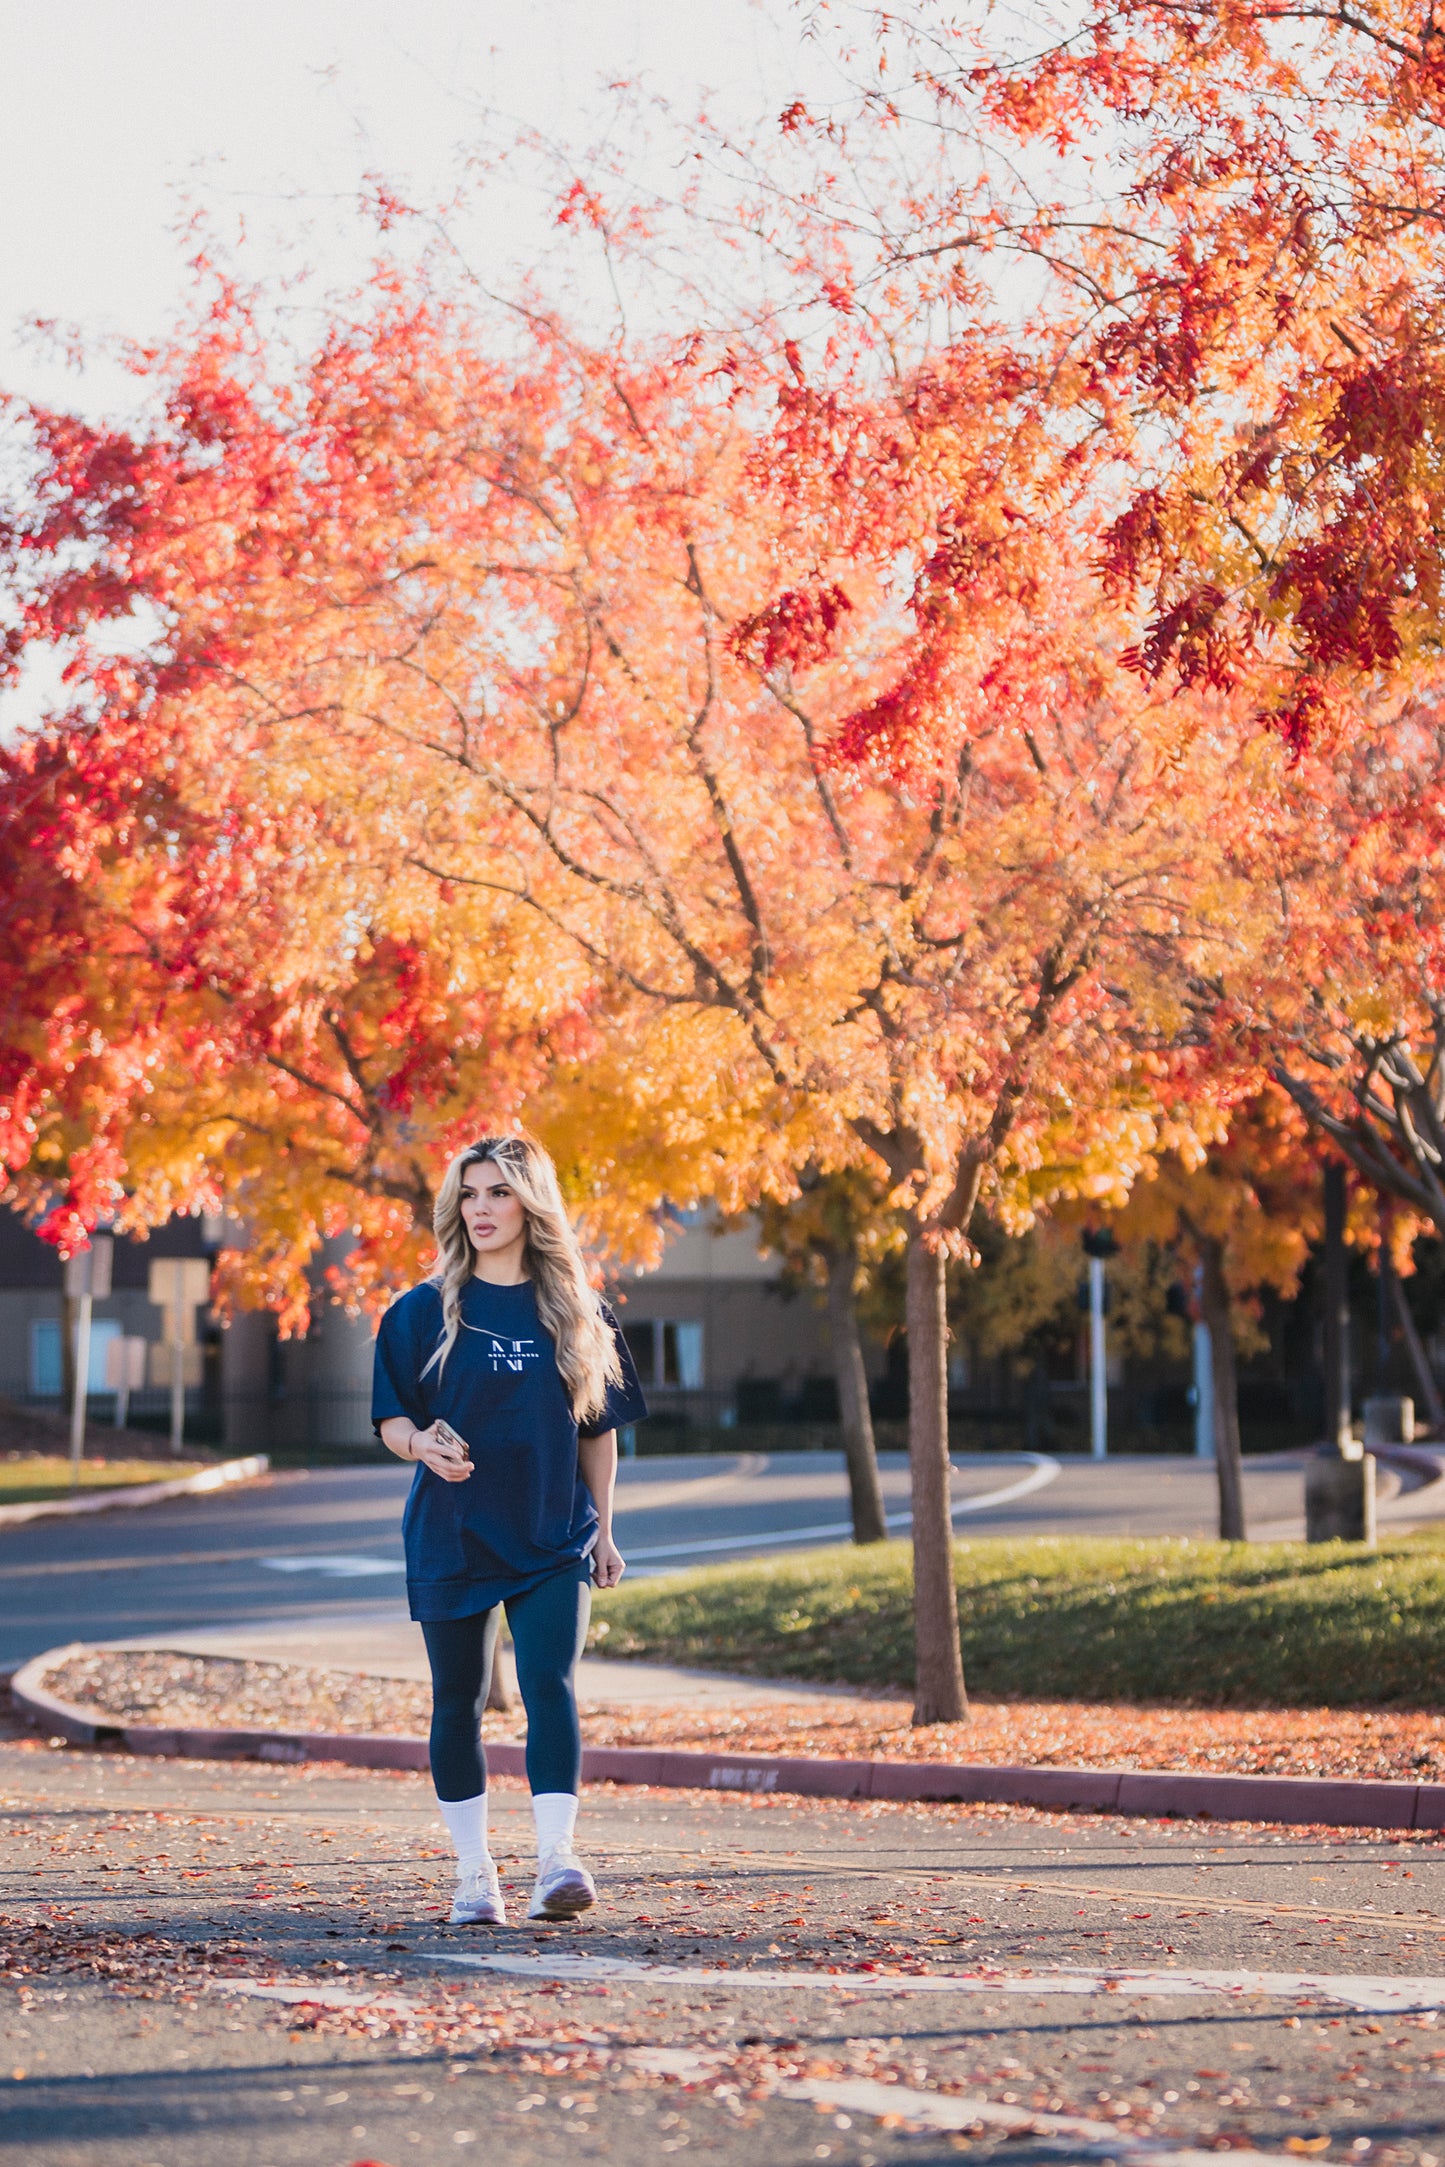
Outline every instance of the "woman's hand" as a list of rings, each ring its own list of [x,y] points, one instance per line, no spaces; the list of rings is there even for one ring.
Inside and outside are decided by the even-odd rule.
[[[599,1589],[611,1588],[619,1584],[625,1571],[625,1561],[610,1536],[600,1535],[591,1555],[594,1581]]]
[[[409,1440],[411,1457],[425,1465],[443,1480],[450,1482],[465,1482],[473,1472],[472,1463],[464,1457],[455,1445],[445,1441],[439,1435],[434,1424],[427,1428],[415,1430]]]

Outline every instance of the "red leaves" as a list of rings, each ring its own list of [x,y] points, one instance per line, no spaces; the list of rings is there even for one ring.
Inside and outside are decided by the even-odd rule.
[[[835,581],[810,589],[788,589],[760,611],[740,620],[728,637],[731,651],[766,676],[783,665],[799,671],[821,661],[832,651],[835,631],[852,606],[844,589]]]
[[[1027,190],[1012,191],[1003,162],[971,230],[1023,228],[1059,273],[1047,314],[1079,369],[1080,401],[1056,384],[1039,421],[1064,433],[1084,416],[1118,483],[1105,567],[1115,592],[1137,599],[1153,620],[1134,657],[1152,678],[1244,691],[1296,741],[1306,737],[1314,709],[1346,702],[1362,677],[1396,670],[1420,640],[1435,642],[1445,574],[1445,500],[1432,447],[1445,438],[1445,379],[1434,334],[1441,298],[1438,252],[1424,234],[1419,177],[1445,158],[1445,43],[1412,20],[1327,11],[1312,17],[1286,51],[1257,10],[1192,0],[1162,10],[1149,0],[1098,0],[1071,36],[1029,56],[985,30],[957,73],[939,68],[933,31],[891,31],[932,96],[939,142],[983,123],[1063,156],[1070,144],[1102,135],[1116,145],[1116,166],[1081,219],[1071,169],[1060,163],[1054,204],[1035,162]],[[910,204],[908,264],[965,245],[953,165],[932,195]]]
[[[939,663],[936,649],[925,647],[895,683],[843,717],[830,747],[830,758],[839,765],[874,763],[898,777],[912,769],[923,770],[937,758],[938,727],[947,712],[939,698]]]
[[[604,205],[596,192],[590,189],[579,179],[575,179],[565,193],[556,214],[555,223],[562,228],[584,223],[599,232],[605,230],[607,221]]]
[[[1220,689],[1231,684],[1239,652],[1225,622],[1226,598],[1218,588],[1206,584],[1183,598],[1158,618],[1141,642],[1123,652],[1122,661],[1150,678],[1158,678],[1168,666],[1173,668],[1184,685],[1206,684]]]

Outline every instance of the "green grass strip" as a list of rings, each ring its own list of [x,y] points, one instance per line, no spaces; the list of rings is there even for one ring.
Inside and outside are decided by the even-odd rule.
[[[71,1462],[58,1455],[19,1455],[0,1459],[0,1505],[48,1501],[71,1495]],[[100,1490],[175,1479],[198,1472],[203,1462],[170,1459],[102,1462],[81,1460],[79,1488],[83,1491]]]
[[[1384,1706],[1431,1708],[1445,1705],[1445,1529],[1432,1528],[1367,1549],[1354,1545],[1234,1544],[1182,1539],[984,1539],[959,1546],[956,1581],[969,1689],[987,1696],[1217,1706]],[[910,1554],[905,1543],[794,1553],[764,1561],[697,1568],[632,1583],[598,1599],[593,1646],[598,1652],[772,1677],[907,1691],[913,1679]]]

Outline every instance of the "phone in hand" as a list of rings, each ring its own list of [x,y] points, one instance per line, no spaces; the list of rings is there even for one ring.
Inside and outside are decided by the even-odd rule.
[[[470,1465],[472,1458],[470,1444],[443,1418],[437,1417],[434,1426],[438,1439],[457,1450],[463,1460]]]

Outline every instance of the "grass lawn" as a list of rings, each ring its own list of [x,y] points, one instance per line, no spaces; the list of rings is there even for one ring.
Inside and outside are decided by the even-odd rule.
[[[0,1505],[47,1501],[68,1496],[71,1491],[71,1466],[68,1458],[58,1455],[6,1455],[0,1458]],[[198,1472],[204,1463],[192,1460],[101,1460],[86,1458],[80,1465],[80,1489],[90,1491],[168,1480]]]
[[[1375,1552],[1351,1545],[1234,1545],[1186,1539],[985,1539],[959,1544],[956,1576],[966,1675],[970,1690],[989,1697],[1262,1707],[1365,1706],[1445,1708],[1445,1527],[1383,1541]],[[912,1683],[911,1570],[907,1544],[895,1542],[689,1570],[632,1583],[595,1599],[594,1652],[779,1677],[897,1691]]]

